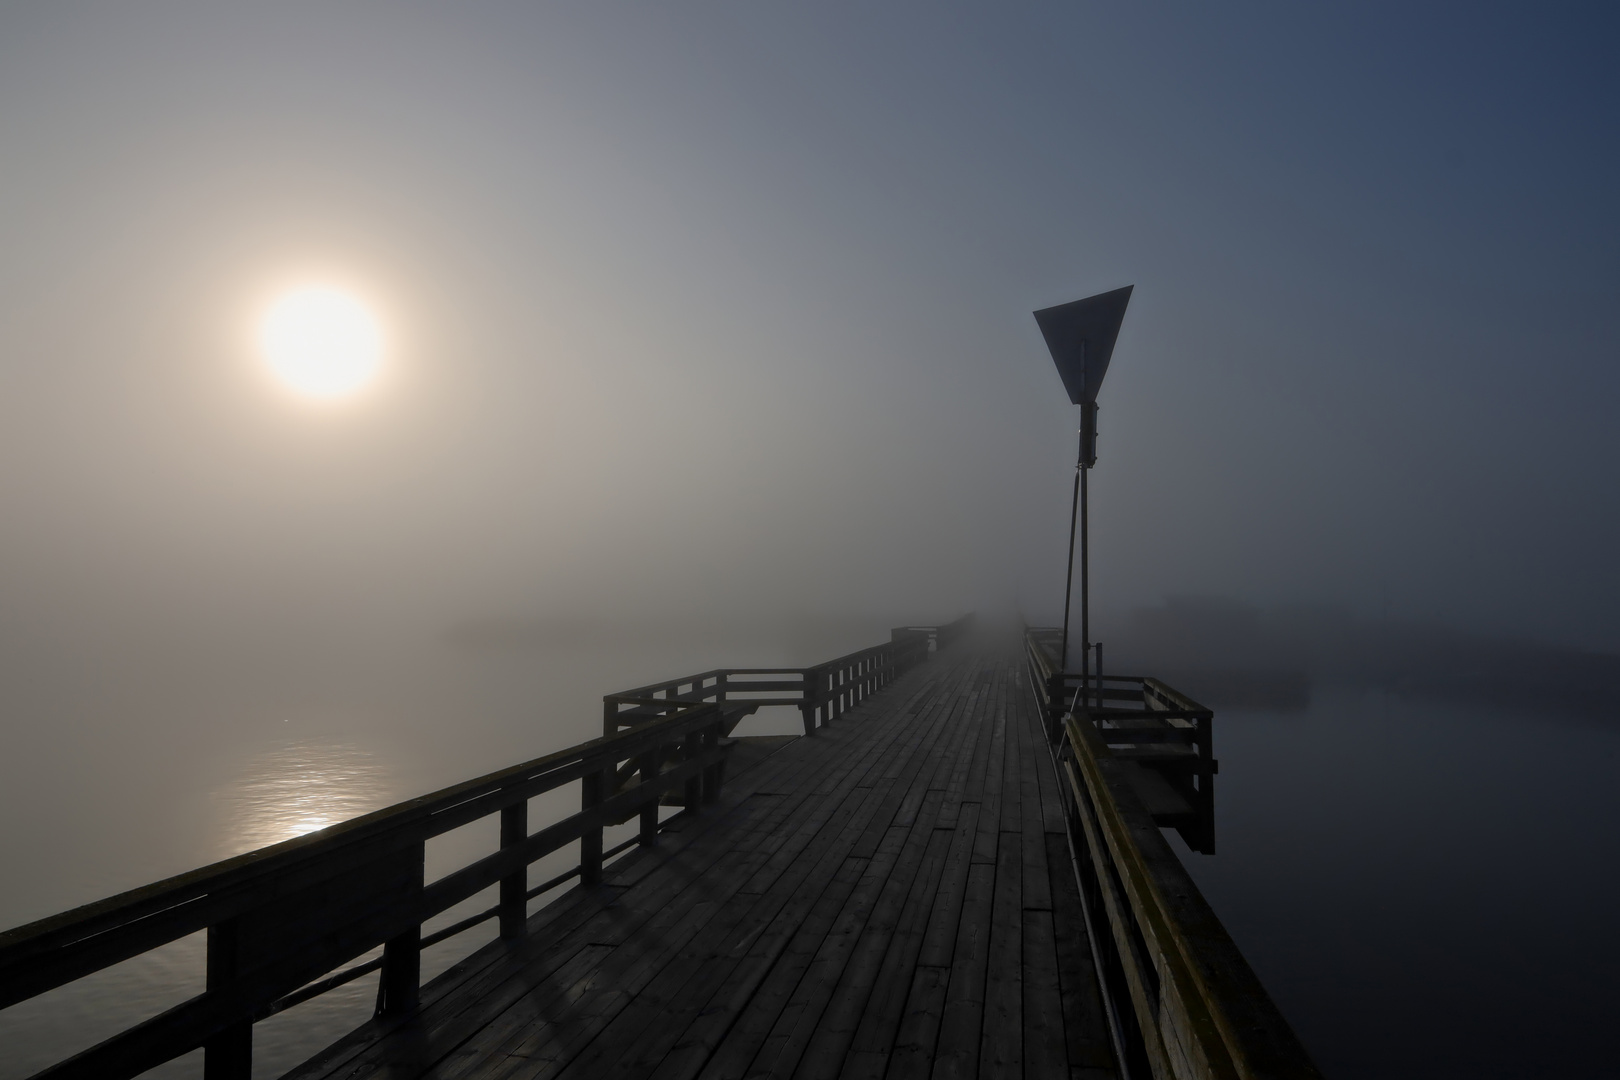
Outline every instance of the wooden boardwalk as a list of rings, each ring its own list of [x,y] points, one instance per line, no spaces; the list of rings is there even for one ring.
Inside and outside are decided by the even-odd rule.
[[[799,738],[728,780],[717,804],[674,820],[655,847],[635,850],[608,868],[600,885],[575,890],[530,917],[525,937],[490,945],[424,987],[414,1015],[372,1021],[289,1075],[300,1080],[415,1077],[520,1080],[543,1077],[1113,1077],[1113,1055],[1066,839],[1063,810],[1022,660],[1017,654],[976,652],[964,643],[907,673],[812,737]]]

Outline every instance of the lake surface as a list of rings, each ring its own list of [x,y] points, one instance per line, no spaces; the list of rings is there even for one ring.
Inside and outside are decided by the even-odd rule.
[[[1211,902],[1329,1077],[1613,1077],[1612,1016],[1620,939],[1608,919],[1620,906],[1620,729],[1547,716],[1405,700],[1354,687],[1318,687],[1303,714],[1217,710],[1219,855],[1181,854]],[[746,641],[568,651],[460,650],[428,645],[401,670],[393,697],[334,692],[321,702],[138,697],[139,709],[102,708],[7,735],[18,752],[0,756],[0,858],[9,871],[0,898],[0,923],[10,926],[304,832],[596,735],[603,692],[717,665],[807,663],[878,639],[857,632],[819,642]],[[0,1013],[0,1080],[22,1077],[202,989],[203,951],[200,935]],[[370,1016],[376,991],[373,975],[256,1026],[256,1077],[274,1077]],[[495,845],[493,822],[437,840],[429,849],[429,878]],[[432,951],[424,970],[430,976],[490,937],[491,924]],[[152,1073],[164,1079],[200,1076],[200,1054]],[[758,730],[793,730],[797,715],[781,709]]]
[[[1305,714],[1216,712],[1218,855],[1189,854],[1173,837],[1184,862],[1328,1077],[1339,1079],[1415,1077],[1613,1077],[1620,1073],[1613,1036],[1620,935],[1613,924],[1620,900],[1620,728],[1541,715],[1404,699],[1353,687],[1317,688]]]

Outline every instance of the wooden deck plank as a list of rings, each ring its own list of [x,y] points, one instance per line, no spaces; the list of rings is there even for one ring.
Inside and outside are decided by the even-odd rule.
[[[1043,827],[1046,833],[1064,834],[1066,830],[1063,804],[1061,800],[1056,773],[1049,757],[1041,760],[1041,767],[1035,771],[1041,800]],[[1032,721],[1045,739],[1044,724],[1041,708],[1034,696],[1027,673],[1021,669],[1015,672],[1018,696],[1027,706],[1031,713]]]
[[[983,1031],[980,1046],[979,1076],[989,1078],[1020,1076],[1022,1068],[1022,979],[1023,975],[1022,850],[1016,835],[1003,834],[1003,842],[998,851],[990,925],[984,996]]]
[[[1022,988],[1022,1069],[1025,1074],[1038,1077],[1063,1076],[1068,1064],[1057,952],[1051,910],[1027,910],[1023,910]]]
[[[820,975],[822,984],[837,979],[825,995],[826,1003],[813,1026],[806,1030],[801,1022],[803,1058],[794,1074],[806,1077],[834,1077],[839,1075],[851,1041],[869,1006],[871,993],[905,915],[914,882],[924,869],[931,850],[937,859],[943,855],[943,844],[932,843],[943,790],[927,790],[919,811],[904,837],[901,852],[881,886],[878,898],[842,964],[828,961]],[[903,828],[897,815],[896,829]]]
[[[1000,791],[1001,803],[1000,832],[1016,834],[1022,832],[1022,803],[1025,762],[1022,750],[1022,715],[1015,707],[1015,703],[1006,692],[1005,680],[998,682],[994,689],[997,714],[1004,723],[1004,751],[1001,763],[1002,774]]]
[[[1069,864],[1070,855],[1066,837],[1048,833],[1047,838],[1049,865],[1054,868],[1052,880],[1054,897],[1053,916],[1054,943],[1057,956],[1066,1050],[1071,1068],[1105,1070],[1111,1075],[1115,1067],[1112,1043],[1090,946],[1086,933],[1078,885]]]
[[[934,1065],[935,1051],[947,993],[950,973],[948,968],[919,965],[914,972],[906,1001],[906,1010],[899,1025],[892,1050],[884,1059],[876,1052],[860,1052],[855,1058],[853,1075],[880,1075],[892,1080],[921,1080],[931,1075]],[[862,1072],[873,1068],[880,1059],[886,1061],[886,1071]]]
[[[892,1077],[924,1077],[930,1075],[947,997],[947,992],[959,937],[960,923],[967,893],[979,807],[977,802],[964,806],[952,834],[938,888],[934,894],[901,1019],[895,1034],[888,1075]],[[862,1048],[867,1058],[881,1053],[881,1045]]]
[[[990,740],[983,766],[978,835],[975,842],[974,861],[995,864],[1001,828],[1000,816],[1002,812],[1006,765],[1007,718],[998,698],[987,690],[982,705],[983,714],[990,729]]]
[[[1009,696],[1009,712],[1015,719],[1013,726],[1017,734],[1017,769],[1020,792],[1018,833],[1021,847],[1022,907],[1026,910],[1050,910],[1052,903],[1046,855],[1045,828],[1040,789],[1039,775],[1050,770],[1050,756],[1036,718],[1023,695],[1019,694],[1009,679],[1005,686]]]
[[[969,868],[957,930],[957,937],[943,1006],[931,1075],[946,1080],[970,1080],[977,1077],[995,877],[995,864],[972,862]]]
[[[886,1069],[907,998],[930,912],[928,901],[937,888],[949,852],[953,831],[939,827],[931,829],[921,864],[901,909],[866,994],[858,1003],[854,994],[841,998],[839,1005],[854,1021],[846,1052],[833,1070],[824,1074],[851,1077],[881,1077]],[[807,1057],[819,1057],[818,1048],[813,1046]]]
[[[657,846],[633,850],[605,870],[602,886],[569,891],[530,918],[524,939],[487,946],[428,985],[413,1018],[368,1023],[290,1074],[300,1080],[433,1077],[437,1080],[539,1080],[543,1078],[854,1077],[1113,1075],[1112,1055],[1040,721],[1019,663],[1010,652],[964,652],[935,657],[808,737],[792,740],[728,779],[719,803],[672,820]]]
[[[989,773],[988,765],[994,734],[993,718],[981,715],[981,722],[963,801],[979,804],[983,802],[985,780]],[[976,700],[975,705],[983,704]]]

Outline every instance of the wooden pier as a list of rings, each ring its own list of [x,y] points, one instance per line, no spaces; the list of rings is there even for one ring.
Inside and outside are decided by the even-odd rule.
[[[428,1077],[450,1080],[526,1080],[543,1077],[1315,1077],[1315,1070],[1158,832],[1173,826],[1203,851],[1213,846],[1209,712],[1150,679],[1087,680],[1054,669],[1042,634],[957,642],[968,624],[896,629],[890,642],[809,669],[712,671],[606,697],[603,738],[302,838],[0,935],[0,1008],[205,926],[209,930],[208,992],[38,1075],[122,1078],[204,1045],[208,1080],[240,1080],[251,1073],[253,1022],[381,968],[377,1017],[288,1075],[303,1080]],[[491,813],[501,815],[500,850],[428,885],[422,879],[425,840]],[[494,918],[501,938],[420,986],[420,949]],[[763,706],[796,705],[808,737],[753,741],[727,738],[740,719]],[[528,799],[572,782],[581,788],[580,812],[531,832]],[[423,936],[423,922],[490,888],[499,892],[494,907]],[[529,865],[556,850],[578,850],[575,868],[531,887]],[[637,836],[604,852],[603,826],[636,819]]]

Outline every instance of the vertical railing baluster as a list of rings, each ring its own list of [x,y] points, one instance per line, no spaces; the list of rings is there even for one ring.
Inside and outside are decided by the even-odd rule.
[[[703,788],[702,801],[704,805],[713,804],[720,797],[724,776],[724,759],[720,758],[703,770]],[[705,749],[711,751],[718,750],[722,734],[718,711],[716,722],[703,728]]]
[[[204,1052],[204,1080],[251,1080],[252,1066],[252,1020],[245,1018],[232,1024],[206,1042]],[[239,923],[235,920],[228,920],[207,929],[206,989],[211,992],[225,991],[239,976]]]
[[[818,670],[813,667],[802,670],[802,678],[804,683],[800,705],[801,715],[805,735],[813,735],[816,724],[816,713],[818,706],[819,686],[820,680]]]
[[[378,989],[377,1014],[381,1016],[398,1016],[414,1011],[418,1006],[420,984],[421,928],[419,922],[385,943]],[[423,888],[425,867],[425,841],[416,845],[414,853],[414,871],[409,891],[419,896]]]
[[[499,916],[500,938],[513,941],[523,935],[527,912],[527,863],[501,879],[499,889]],[[528,801],[526,799],[502,808],[500,818],[500,845],[502,849],[512,849],[524,843],[528,836]]]
[[[601,821],[586,827],[580,839],[580,878],[582,885],[589,886],[600,884],[602,875],[603,829]],[[588,812],[601,803],[604,797],[605,777],[613,767],[611,760],[605,768],[588,773],[582,778],[581,799],[582,811]]]
[[[658,838],[659,810],[660,796],[653,794],[650,801],[641,808],[638,841],[640,846],[654,846]],[[663,755],[662,747],[650,747],[640,756],[639,780],[643,788],[650,792],[656,791],[656,783],[662,767]]]
[[[688,811],[696,812],[702,803],[704,796],[702,774],[692,774],[685,782],[683,803]],[[688,732],[683,741],[684,760],[694,760],[702,754],[705,743],[703,731]]]

